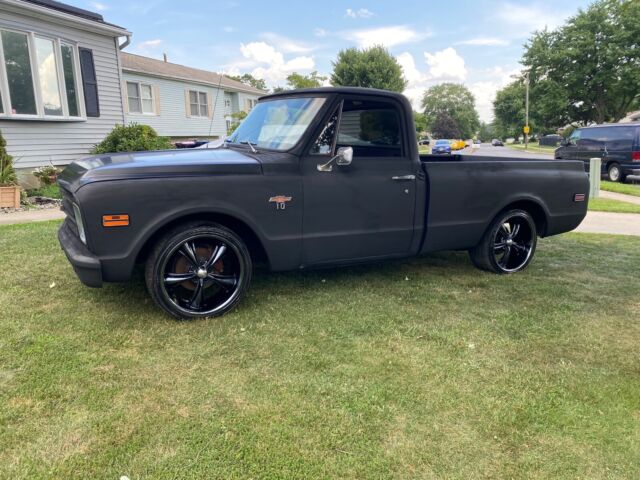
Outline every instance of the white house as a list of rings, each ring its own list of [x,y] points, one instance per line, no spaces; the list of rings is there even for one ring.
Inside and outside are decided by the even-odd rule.
[[[0,0],[0,129],[6,140],[17,169],[28,169],[47,164],[63,165],[88,153],[91,148],[105,137],[115,124],[125,122],[122,98],[119,50],[128,44],[131,33],[125,29],[108,23],[100,15],[50,0]]]
[[[156,59],[121,52],[123,85],[122,89],[126,94],[123,99],[127,123],[134,122],[151,126],[161,135],[175,139],[190,138],[220,138],[226,134],[233,113],[243,110],[248,112],[265,92],[213,72],[192,68]]]

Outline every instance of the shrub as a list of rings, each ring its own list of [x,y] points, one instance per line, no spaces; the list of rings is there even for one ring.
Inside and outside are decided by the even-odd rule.
[[[172,149],[173,146],[168,138],[158,136],[155,130],[149,126],[132,123],[126,126],[117,125],[102,142],[96,145],[91,153],[98,154],[121,152],[146,151],[155,150],[163,150]]]
[[[17,177],[13,165],[13,157],[8,154],[6,150],[6,142],[0,131],[0,186],[12,186],[17,184]]]

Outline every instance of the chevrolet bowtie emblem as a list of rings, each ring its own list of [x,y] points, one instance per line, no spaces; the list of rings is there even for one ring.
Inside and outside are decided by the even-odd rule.
[[[292,200],[292,197],[288,196],[280,195],[278,196],[274,196],[269,199],[269,203],[276,203],[276,209],[279,210],[284,210],[286,207],[286,203]]]

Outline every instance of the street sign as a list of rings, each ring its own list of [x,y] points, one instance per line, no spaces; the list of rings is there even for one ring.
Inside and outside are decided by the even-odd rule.
[[[528,126],[524,126],[523,129],[524,134],[529,134],[530,132],[530,127]]]

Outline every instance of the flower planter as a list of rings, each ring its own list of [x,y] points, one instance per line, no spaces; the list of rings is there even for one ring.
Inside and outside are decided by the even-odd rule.
[[[20,186],[5,186],[0,188],[0,208],[20,208]]]

